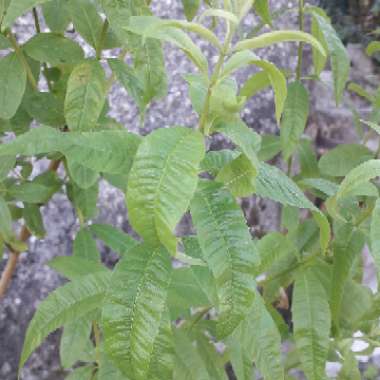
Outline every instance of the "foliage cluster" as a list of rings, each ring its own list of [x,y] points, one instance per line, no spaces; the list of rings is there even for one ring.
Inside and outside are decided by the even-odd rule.
[[[69,371],[68,380],[161,380],[165,379],[223,380],[232,372],[238,380],[252,379],[256,370],[267,380],[292,379],[291,370],[300,368],[309,380],[324,380],[326,360],[342,362],[339,379],[361,379],[352,347],[354,333],[360,330],[369,354],[380,343],[380,297],[362,285],[363,265],[361,253],[366,244],[380,270],[380,200],[377,179],[380,174],[379,150],[375,152],[366,146],[370,136],[380,134],[380,90],[372,94],[352,82],[350,88],[373,105],[372,117],[363,124],[356,113],[362,144],[342,144],[319,158],[305,132],[309,114],[308,81],[318,80],[327,63],[331,66],[336,104],[342,101],[349,76],[350,60],[325,11],[300,2],[287,12],[299,13],[299,30],[277,30],[276,20],[284,14],[272,12],[267,0],[183,0],[185,20],[161,19],[151,14],[147,0],[0,0],[0,49],[9,51],[0,61],[0,217],[0,242],[10,251],[9,260],[1,281],[2,289],[30,234],[43,238],[45,231],[40,210],[56,192],[65,192],[75,208],[81,227],[75,238],[72,256],[58,257],[48,264],[70,281],[50,294],[39,306],[28,329],[20,362],[20,369],[49,333],[63,326],[60,350],[62,366]],[[143,115],[152,100],[165,96],[167,84],[162,43],[170,43],[181,49],[194,64],[195,71],[185,76],[194,110],[199,114],[199,125],[159,128],[144,137],[129,132],[108,116],[108,91],[117,80],[135,101]],[[109,225],[93,224],[100,178],[125,192],[129,220],[139,240]],[[282,205],[281,229],[261,237],[251,236],[238,199],[252,196],[267,198]],[[270,86],[273,90],[279,135],[260,135],[243,122],[239,114],[248,100]],[[260,48],[286,42],[298,44],[298,67],[294,74],[260,57]],[[11,28],[18,17],[32,10],[36,24],[36,35],[20,46]],[[121,257],[112,270],[102,264],[95,240],[101,240]],[[193,34],[209,43],[219,58],[212,68],[200,48],[193,42]],[[207,140],[217,133],[231,141],[233,149],[209,151]],[[175,229],[185,213],[190,213],[195,235],[176,236]],[[260,20],[249,36],[242,35],[241,22],[252,11]],[[67,31],[71,24],[94,53],[89,57]],[[245,84],[238,86],[233,76],[240,68],[255,67]],[[52,162],[47,172],[34,176],[32,164],[47,157]],[[305,43],[313,50],[313,66],[306,68],[302,61]],[[287,173],[268,163],[279,155],[288,166]],[[15,220],[25,224],[20,238],[11,230]],[[102,52],[119,47],[118,57],[106,59]],[[50,31],[41,33],[39,21],[41,12]],[[223,41],[214,32],[215,24],[224,28]],[[370,55],[380,50],[375,42],[367,48]],[[284,356],[281,344],[289,342],[290,351]],[[307,19],[312,20],[310,32],[304,31]],[[291,312],[290,321],[283,318],[282,310]]]

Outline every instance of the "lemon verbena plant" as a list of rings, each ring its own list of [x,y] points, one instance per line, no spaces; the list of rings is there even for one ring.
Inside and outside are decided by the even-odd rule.
[[[66,284],[51,293],[38,307],[26,333],[19,369],[50,333],[63,326],[60,348],[61,362],[71,380],[193,380],[253,379],[256,372],[266,380],[292,379],[292,369],[302,370],[308,380],[324,380],[326,361],[342,362],[341,379],[361,378],[351,346],[357,331],[368,345],[367,354],[379,344],[380,297],[362,285],[363,262],[360,255],[367,244],[379,270],[380,264],[380,199],[376,177],[380,176],[379,153],[363,144],[342,144],[319,158],[305,132],[309,114],[308,82],[316,79],[328,64],[333,75],[334,104],[342,102],[351,67],[348,55],[324,10],[300,1],[285,12],[273,12],[267,0],[183,0],[183,19],[161,19],[150,12],[150,0],[0,0],[1,47],[0,75],[0,242],[9,252],[0,283],[0,295],[4,294],[19,256],[29,236],[44,237],[45,231],[40,210],[56,192],[64,192],[73,204],[81,226],[75,238],[72,256],[56,257],[49,265],[69,280]],[[182,50],[194,65],[194,71],[185,75],[192,106],[199,116],[197,125],[158,128],[144,137],[129,132],[109,116],[108,93],[114,81],[120,83],[137,104],[142,116],[152,100],[165,96],[167,84],[163,46],[166,42]],[[134,237],[110,225],[94,224],[99,180],[103,179],[124,192]],[[281,204],[281,229],[259,237],[251,235],[238,199],[257,196]],[[261,135],[244,123],[240,115],[248,100],[267,87],[273,89],[278,135]],[[297,67],[294,73],[260,57],[260,49],[279,43],[294,43],[298,45]],[[37,33],[21,45],[12,27],[18,18],[28,12],[33,14]],[[114,269],[103,265],[95,243],[97,238],[120,255]],[[296,12],[300,25],[294,30],[277,30],[277,18]],[[178,237],[176,227],[186,213],[191,215],[192,234]],[[218,57],[213,65],[194,41],[194,36],[207,42]],[[224,136],[233,148],[211,151],[209,141],[216,134]],[[32,176],[33,165],[42,158],[52,160],[46,172]],[[257,22],[248,34],[241,30],[242,20],[254,12]],[[68,30],[77,32],[93,53],[87,56]],[[244,68],[252,73],[248,80],[238,86],[234,75]],[[305,46],[312,49],[312,66],[307,66],[303,58]],[[288,168],[287,172],[273,165],[275,156]],[[11,227],[16,220],[23,226],[18,236]],[[363,94],[376,105],[380,96]],[[376,133],[378,119],[368,121]]]

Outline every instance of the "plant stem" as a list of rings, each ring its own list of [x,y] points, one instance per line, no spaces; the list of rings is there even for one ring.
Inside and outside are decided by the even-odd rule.
[[[199,124],[199,129],[202,133],[206,133],[206,126],[207,120],[209,113],[210,103],[213,89],[218,80],[219,76],[224,64],[224,60],[229,51],[234,31],[229,22],[227,22],[227,29],[226,38],[218,60],[215,66],[215,68],[210,80],[209,86],[208,88],[204,106],[201,116]]]
[[[7,290],[10,284],[18,262],[19,260],[20,252],[12,248],[9,253],[9,257],[6,265],[1,275],[0,280],[0,301],[4,297]],[[19,237],[20,242],[26,242],[31,235],[27,227],[24,225],[21,230]],[[59,167],[60,162],[59,160],[51,161],[49,166],[48,171],[57,171]]]
[[[304,43],[300,41],[298,48],[298,61],[296,73],[296,77],[298,81],[301,79],[302,73],[303,57],[303,53]],[[299,0],[299,27],[300,31],[304,31],[304,0]]]
[[[101,32],[96,48],[96,59],[99,60],[101,59],[101,55],[104,44],[109,25],[109,23],[107,19],[105,19],[103,24]]]
[[[96,361],[99,368],[100,362],[100,348],[101,340],[100,331],[96,321],[93,321],[93,330],[95,342],[96,356]]]
[[[31,68],[26,59],[22,51],[19,46],[15,37],[11,32],[9,32],[8,37],[8,38],[12,45],[15,51],[17,56],[18,56],[26,71],[27,77],[30,84],[34,90],[38,91],[38,86],[36,81],[33,75]]]

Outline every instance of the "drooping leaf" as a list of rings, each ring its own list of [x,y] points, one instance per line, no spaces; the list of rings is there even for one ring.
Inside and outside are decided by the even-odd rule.
[[[8,240],[8,239],[12,238],[13,234],[12,229],[12,217],[8,206],[6,202],[3,197],[0,196],[0,234],[4,240]]]
[[[335,177],[341,177],[345,176],[353,169],[364,162],[374,158],[374,153],[366,147],[362,145],[356,144],[342,144],[339,145],[322,156],[319,162],[319,168],[324,175]]]
[[[263,48],[277,43],[286,42],[302,42],[307,43],[313,46],[320,51],[321,55],[327,55],[322,45],[311,35],[307,33],[299,31],[294,30],[283,30],[281,31],[276,31],[265,33],[257,37],[251,39],[243,40],[237,43],[235,47],[235,51],[239,51],[247,49],[254,49]]]
[[[31,181],[24,181],[19,184],[15,184],[11,185],[8,189],[8,194],[18,200],[29,203],[38,204],[42,204],[47,203],[50,199],[62,186],[62,182],[56,173],[49,171],[38,176]]]
[[[236,332],[234,344],[241,344],[248,358],[252,358],[265,380],[280,379],[284,379],[284,370],[281,361],[281,337],[276,325],[267,309],[261,296],[256,292],[251,311],[245,320]]]
[[[41,127],[32,130],[20,136],[10,143],[0,145],[0,156],[7,156],[11,155],[15,156],[19,154],[30,156],[55,152],[60,152],[66,156],[69,161],[75,162],[89,169],[99,172],[103,172],[115,174],[123,174],[128,173],[131,167],[135,153],[140,142],[140,138],[136,135],[125,131],[103,131],[87,133],[77,133],[73,132],[67,133],[60,132],[55,129],[47,127]]]
[[[99,62],[88,60],[76,66],[72,72],[68,81],[64,107],[66,121],[71,131],[87,131],[95,129],[97,121],[101,113],[105,101],[107,84],[103,68]]]
[[[84,53],[81,47],[74,41],[54,33],[39,33],[30,39],[24,46],[25,51],[30,57],[39,62],[45,62],[50,64],[53,66],[57,66],[63,64],[75,64],[81,61],[84,57]]]
[[[96,216],[97,210],[97,205],[99,186],[97,182],[92,186],[86,189],[82,189],[74,183],[69,183],[66,187],[68,196],[70,200],[73,204],[75,208],[77,213],[81,219],[86,220],[90,219]]]
[[[266,71],[261,71],[255,74],[254,74],[246,81],[241,89],[240,94],[248,98],[255,96],[257,93],[263,90],[271,85],[270,79]]]
[[[57,33],[63,33],[69,25],[71,19],[67,1],[65,0],[51,0],[43,4],[42,3],[42,8],[45,21],[51,31]]]
[[[196,349],[192,342],[191,338],[187,335],[185,331],[181,329],[175,329],[174,333],[174,337],[175,353],[176,354],[175,361],[174,374],[173,378],[177,379],[182,378],[188,380],[196,380],[198,379],[211,380],[204,362],[200,354]]]
[[[67,168],[71,178],[81,189],[87,190],[92,187],[94,187],[97,183],[99,178],[99,174],[95,171],[86,167],[75,161],[67,161]]]
[[[321,32],[323,34],[330,57],[334,80],[334,89],[336,102],[338,105],[341,101],[346,84],[349,76],[350,66],[350,59],[344,46],[336,32],[327,19],[314,11],[313,17],[317,22]]]
[[[380,273],[380,200],[379,198],[376,202],[375,207],[372,213],[371,228],[370,227],[371,248],[371,252],[375,262],[376,268],[377,266],[378,273]]]
[[[95,224],[90,226],[90,230],[109,247],[118,254],[123,255],[139,243],[129,235],[122,231],[110,225],[104,224]]]
[[[154,379],[159,378],[159,373],[153,374],[152,369],[153,364],[160,367],[164,374],[171,373],[170,364],[166,352],[171,350],[168,346],[170,339],[167,335],[171,329],[161,329],[162,322],[167,325],[165,313],[166,301],[172,271],[169,253],[163,246],[154,248],[146,244],[142,244],[133,248],[122,260],[117,267],[112,278],[110,290],[107,296],[102,315],[104,329],[106,353],[126,376],[133,374],[133,379]]]
[[[129,177],[129,183],[126,197],[130,220],[133,227],[146,241],[153,243],[162,242],[171,253],[176,251],[176,240],[173,234],[174,229],[182,216],[186,211],[196,187],[198,180],[197,176],[199,164],[204,155],[204,144],[201,134],[190,129],[175,127],[168,129],[160,129],[153,132],[144,139],[137,152]]]
[[[11,53],[0,60],[0,119],[11,119],[15,114],[21,103],[26,87],[26,70],[15,53]]]
[[[288,86],[288,91],[283,114],[280,131],[281,135],[282,150],[285,161],[293,154],[305,129],[309,111],[309,96],[307,91],[301,82],[295,81]]]
[[[95,240],[94,240],[90,231],[88,228],[82,227],[78,232],[75,238],[73,245],[73,256],[82,258],[94,261],[100,261],[100,254],[97,248]]]
[[[85,316],[69,323],[65,325],[60,342],[60,360],[63,368],[71,368],[76,362],[81,361],[85,362],[93,359],[91,354],[94,347],[90,341],[90,337],[92,326],[91,320]]]
[[[372,179],[373,179],[380,175],[380,160],[374,159],[365,162],[351,170],[347,175],[340,185],[337,195],[336,194],[337,200],[346,196],[356,188]]]
[[[50,294],[39,306],[28,328],[25,339],[20,361],[20,368],[22,368],[30,355],[42,342],[48,335],[59,327],[67,323],[87,314],[90,311],[100,307],[109,284],[110,278],[109,273],[98,273],[88,275],[78,280],[67,284],[59,288]]]
[[[39,206],[38,206],[34,204],[24,203],[23,216],[26,225],[29,231],[34,235],[39,238],[43,238],[46,232],[45,230],[43,221],[41,213]]]
[[[261,141],[261,137],[256,132],[251,129],[242,121],[238,119],[226,119],[222,120],[217,120],[214,125],[212,132],[217,132],[222,133],[241,149],[244,154],[248,157],[252,164],[256,167],[258,166],[257,152],[260,150]]]
[[[80,278],[89,274],[94,274],[100,272],[108,272],[107,268],[98,261],[88,259],[76,256],[57,256],[47,264],[57,272],[64,277],[70,280],[75,280]]]
[[[325,378],[325,365],[329,348],[329,341],[331,320],[329,304],[325,290],[319,279],[312,268],[305,269],[297,275],[293,296],[292,312],[294,325],[294,333],[297,350],[301,361],[304,372],[309,380],[320,380]]]
[[[351,226],[345,225],[337,234],[333,247],[334,257],[331,292],[330,297],[332,320],[336,329],[339,329],[339,319],[341,311],[344,288],[347,281],[350,277],[350,273],[356,258],[360,253],[364,244],[364,239],[363,234],[359,231],[354,231]]]
[[[117,47],[118,45],[116,38],[108,31],[106,33],[103,37],[103,41],[101,41],[102,36],[103,23],[102,19],[98,13],[95,4],[87,0],[70,0],[68,3],[68,8],[76,31],[96,50],[101,42],[103,44],[102,48]]]
[[[257,171],[245,154],[241,154],[240,156],[232,161],[222,168],[215,179],[216,181],[224,183],[235,197],[246,197],[250,195],[254,192],[255,188],[255,179],[257,175]]]
[[[262,140],[260,152],[259,150],[258,154],[258,158],[262,161],[267,161],[273,159],[276,155],[280,153],[281,149],[281,141],[279,136],[268,134],[266,134],[261,136]]]
[[[258,262],[258,253],[249,233],[241,211],[231,194],[220,184],[206,181],[199,183],[198,189],[191,204],[191,213],[203,254],[216,280],[219,303],[219,316],[217,329],[219,337],[227,337],[244,318],[252,303],[254,295],[255,285],[253,273]]]

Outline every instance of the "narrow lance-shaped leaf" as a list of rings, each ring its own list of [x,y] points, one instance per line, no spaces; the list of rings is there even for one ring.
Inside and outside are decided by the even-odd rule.
[[[299,31],[287,30],[277,31],[265,33],[257,37],[251,39],[243,40],[237,43],[235,47],[235,51],[239,51],[247,49],[254,49],[263,48],[277,43],[284,42],[302,42],[307,43],[313,46],[320,51],[322,55],[326,56],[326,53],[322,45],[311,35],[307,33]]]
[[[314,12],[313,17],[317,22],[326,42],[326,45],[330,56],[332,69],[334,78],[334,91],[337,104],[339,104],[342,98],[346,83],[349,77],[350,65],[350,60],[347,52],[344,46],[336,32],[330,23],[322,16]]]
[[[49,334],[61,326],[80,317],[85,315],[90,311],[100,307],[109,284],[110,277],[108,273],[100,273],[96,274],[91,274],[82,278],[77,281],[71,282],[59,288],[50,294],[39,306],[28,328],[25,339],[20,361],[20,368],[22,368],[30,355],[42,342]]]
[[[126,199],[131,223],[133,227],[146,241],[155,244],[161,241],[171,253],[176,251],[176,239],[173,234],[174,229],[182,216],[186,211],[198,183],[198,167],[204,155],[204,142],[201,134],[190,129],[178,127],[167,129],[160,129],[153,132],[144,139],[139,148],[130,174]]]
[[[87,131],[95,128],[98,119],[100,115],[105,101],[107,84],[103,68],[99,62],[89,60],[76,66],[72,72],[68,81],[65,102],[65,116],[69,129],[75,131]]]
[[[216,280],[219,303],[219,309],[220,315],[217,327],[218,336],[222,338],[228,336],[244,318],[252,303],[255,290],[254,271],[258,261],[258,253],[249,233],[241,210],[232,196],[222,185],[214,182],[205,181],[200,183],[191,205],[191,213],[203,254]]]
[[[106,353],[126,376],[132,375],[135,380],[152,379],[152,364],[165,368],[164,372],[171,373],[166,354],[160,357],[160,345],[165,344],[161,348],[163,352],[168,349],[167,345],[170,339],[160,340],[160,327],[166,316],[166,300],[171,279],[172,268],[169,253],[163,246],[154,248],[146,244],[142,244],[132,249],[117,266],[114,272],[102,315],[104,329]]]
[[[270,11],[269,1],[267,0],[256,0],[254,3],[254,7],[257,14],[260,16],[264,23],[271,25],[272,21],[272,19]]]
[[[293,154],[305,129],[309,111],[309,96],[307,91],[301,82],[293,82],[288,87],[288,91],[281,123],[281,136],[282,150],[285,161]]]
[[[11,53],[0,60],[0,119],[9,119],[13,117],[21,103],[22,98],[24,94],[26,86],[26,72],[24,67],[17,57],[16,53]]]
[[[364,183],[368,182],[370,180],[380,176],[380,160],[374,159],[365,162],[350,171],[340,185],[338,192],[336,196],[337,199],[342,198],[346,196],[356,188]]]
[[[320,380],[325,378],[325,365],[329,348],[329,341],[331,320],[330,309],[325,290],[314,270],[313,268],[304,270],[297,275],[294,289],[292,311],[294,326],[294,331],[296,346],[303,368],[308,380]]]
[[[378,277],[380,277],[380,200],[379,198],[376,202],[375,207],[372,214],[372,218],[370,231],[371,245],[371,252],[375,262],[378,272]]]

